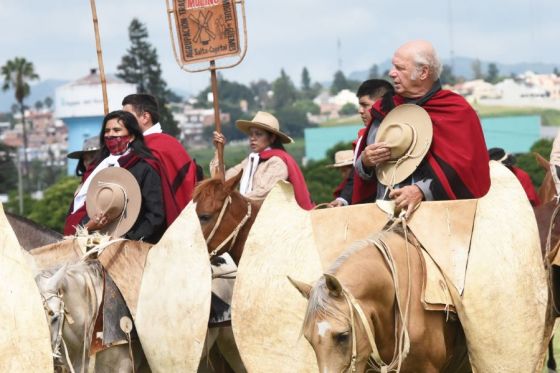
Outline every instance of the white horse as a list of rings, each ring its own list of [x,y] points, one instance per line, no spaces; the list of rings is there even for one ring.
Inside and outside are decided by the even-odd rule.
[[[44,307],[48,317],[55,365],[74,372],[88,371],[90,363],[90,347],[96,319],[103,295],[103,268],[97,260],[87,260],[65,265],[56,269],[42,271],[36,277],[36,282],[43,298]],[[150,371],[139,341],[133,339],[131,344],[117,345],[101,351],[95,355],[95,372],[129,372]]]

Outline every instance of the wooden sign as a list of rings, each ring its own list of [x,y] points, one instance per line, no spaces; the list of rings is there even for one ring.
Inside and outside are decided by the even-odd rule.
[[[239,36],[235,0],[174,0],[175,18],[181,51],[181,59],[184,64],[214,60],[218,58],[240,54]]]

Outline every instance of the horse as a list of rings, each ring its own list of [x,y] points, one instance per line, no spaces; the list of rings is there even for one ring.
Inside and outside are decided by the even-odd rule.
[[[25,250],[29,250],[57,242],[63,239],[63,235],[44,226],[36,223],[31,220],[21,216],[5,211],[6,216],[20,244]]]
[[[235,190],[241,178],[242,172],[235,176],[225,181],[219,178],[213,178],[205,180],[196,187],[193,197],[193,201],[196,205],[196,210],[207,245],[211,261],[215,264],[221,254],[228,253],[237,267],[242,255],[244,245],[252,225],[262,204],[262,201],[248,199]],[[245,372],[232,332],[231,326],[222,326],[218,328],[210,328],[206,341],[207,351],[211,349],[213,344],[217,343],[224,357],[235,372]]]
[[[202,181],[196,188],[193,195],[193,200],[196,204],[196,210],[211,258],[228,252],[237,266],[239,263],[248,234],[262,204],[261,200],[253,200],[245,197],[235,190],[242,176],[241,172],[235,176],[225,181],[218,178],[213,178]]]
[[[550,167],[550,162],[538,153],[534,153],[535,158],[537,162],[545,171],[545,175],[541,184],[537,192],[540,201],[543,204],[553,200],[556,194],[556,190]]]
[[[43,298],[43,305],[48,318],[55,365],[73,372],[87,371],[90,364],[90,344],[92,340],[96,320],[103,296],[103,268],[99,261],[91,259],[87,259],[52,269],[41,271],[35,278],[38,287]],[[120,344],[98,352],[95,356],[95,372],[131,372],[150,371],[138,339],[132,339],[131,344]]]
[[[356,242],[339,256],[324,275],[313,286],[288,278],[308,302],[302,332],[314,349],[320,372],[366,372],[372,365],[374,371],[421,372],[471,372],[465,338],[460,322],[455,315],[448,312],[428,311],[424,308],[421,297],[424,276],[421,249],[415,240],[399,225],[393,225],[363,241]]]

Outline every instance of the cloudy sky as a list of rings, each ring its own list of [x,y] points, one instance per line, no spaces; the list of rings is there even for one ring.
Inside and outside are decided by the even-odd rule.
[[[337,40],[340,40],[340,57],[343,71],[367,70],[373,63],[380,63],[390,58],[396,47],[408,40],[422,38],[433,42],[441,57],[448,58],[451,54],[504,63],[539,62],[560,63],[560,26],[558,20],[560,0],[427,0],[423,2],[408,0],[393,1],[379,0],[346,1],[338,0],[246,0],[249,46],[247,56],[243,64],[224,73],[226,78],[246,83],[262,78],[270,80],[278,76],[282,67],[299,84],[302,67],[307,66],[313,80],[321,81],[330,80],[339,63]],[[22,56],[33,62],[41,79],[75,79],[87,74],[89,67],[97,67],[97,60],[90,4],[88,0],[0,0],[0,64],[16,56]],[[106,72],[113,73],[129,45],[127,27],[134,16],[147,25],[151,43],[157,48],[165,78],[170,86],[194,93],[208,85],[208,73],[188,74],[179,69],[173,56],[168,28],[165,0],[97,0],[97,5]]]

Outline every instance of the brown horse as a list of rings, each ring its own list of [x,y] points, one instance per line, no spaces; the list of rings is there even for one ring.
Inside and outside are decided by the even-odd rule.
[[[5,213],[12,228],[16,235],[21,246],[26,250],[48,245],[59,241],[63,239],[63,236],[59,233],[46,227],[36,223],[24,217],[5,211]]]
[[[470,368],[463,331],[457,318],[444,312],[426,311],[421,300],[423,269],[420,247],[404,239],[403,229],[396,227],[376,234],[365,241],[357,242],[338,258],[324,276],[317,281],[314,286],[291,280],[296,287],[308,300],[308,304],[302,332],[315,351],[320,372],[366,372],[371,364],[377,372],[383,366],[389,371],[412,372],[469,372]]]
[[[203,234],[207,242],[208,250],[211,257],[228,252],[237,266],[242,254],[244,245],[251,227],[254,222],[263,201],[247,199],[235,190],[241,178],[242,172],[234,177],[226,181],[216,178],[209,179],[200,183],[195,190],[193,200],[197,204],[196,211],[199,218]]]
[[[534,153],[535,158],[537,162],[545,171],[545,175],[541,184],[537,192],[540,201],[543,204],[553,200],[556,194],[555,185],[552,176],[550,166],[550,162],[538,153]]]

